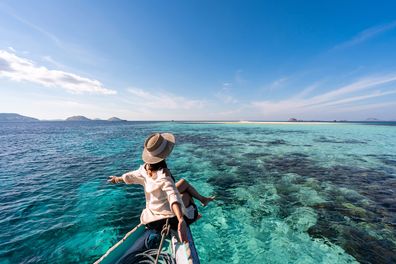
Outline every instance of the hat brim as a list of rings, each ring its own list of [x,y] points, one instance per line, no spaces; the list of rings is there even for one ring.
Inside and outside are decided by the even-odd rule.
[[[169,156],[169,155],[172,151],[175,144],[175,138],[173,134],[169,133],[161,133],[161,136],[167,141],[167,145],[166,146],[162,152],[154,156],[150,154],[150,153],[145,147],[142,154],[142,160],[146,163],[150,164],[154,164],[160,162]]]

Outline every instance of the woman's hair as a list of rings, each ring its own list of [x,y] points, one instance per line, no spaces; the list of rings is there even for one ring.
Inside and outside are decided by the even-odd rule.
[[[166,162],[167,161],[163,160],[159,162],[154,164],[150,164],[146,163],[145,168],[148,174],[152,177],[153,173],[159,170],[164,169],[168,169]],[[171,177],[174,182],[175,182],[175,178],[173,176],[170,172],[169,170],[166,171],[169,172],[169,175],[168,174],[166,175]]]
[[[162,169],[166,169],[167,167],[166,161],[164,160],[163,160],[159,162],[154,164],[148,164],[148,162],[145,166],[146,169],[149,175],[152,176],[152,173]]]

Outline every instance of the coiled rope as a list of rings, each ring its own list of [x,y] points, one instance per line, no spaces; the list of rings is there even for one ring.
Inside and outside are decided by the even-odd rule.
[[[142,259],[135,263],[148,264],[160,263],[167,264],[176,264],[176,262],[172,255],[166,252],[161,252],[159,255],[157,249],[151,249],[141,253],[137,254],[136,256],[142,257]]]
[[[169,219],[167,219],[166,223],[163,228],[161,232],[161,240],[160,245],[158,249],[150,249],[136,255],[142,258],[138,260],[134,263],[158,264],[156,263],[171,264],[176,264],[175,260],[171,254],[165,252],[161,252],[162,250],[163,242],[165,238],[169,233],[170,227],[169,223]],[[99,264],[114,250],[121,244],[133,233],[143,224],[140,224],[130,231],[124,236],[122,240],[119,241],[108,250],[101,258],[97,260],[94,264]]]
[[[137,263],[157,264],[160,259],[161,263],[168,264],[176,264],[175,260],[173,258],[170,254],[165,252],[161,252],[162,250],[164,240],[166,236],[168,236],[170,230],[169,219],[170,218],[168,218],[161,232],[161,239],[160,244],[158,249],[150,249],[136,255],[137,256],[144,258]]]

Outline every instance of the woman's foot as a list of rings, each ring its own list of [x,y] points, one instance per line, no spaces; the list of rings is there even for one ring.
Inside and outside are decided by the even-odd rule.
[[[215,196],[211,196],[209,197],[203,197],[203,199],[201,201],[202,206],[207,206],[207,204],[215,199]]]

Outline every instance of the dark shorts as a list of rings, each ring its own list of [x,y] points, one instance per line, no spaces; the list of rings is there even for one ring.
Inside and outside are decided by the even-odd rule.
[[[159,220],[146,224],[146,228],[149,229],[153,229],[157,231],[157,232],[161,232],[163,228],[166,223],[166,219],[163,219]],[[171,229],[176,230],[178,229],[178,220],[176,216],[169,218],[169,223],[171,227]]]
[[[198,217],[198,209],[195,203],[191,203],[190,206],[192,206],[194,209],[194,217],[191,219],[188,218],[184,216],[184,218],[187,224],[189,225],[196,221]]]
[[[157,220],[157,221],[146,224],[146,228],[151,229],[153,229],[159,232],[161,232],[166,222],[166,219],[160,219],[162,220]],[[185,216],[184,217],[185,222],[186,220],[187,225],[189,225],[196,221],[198,217],[198,210],[197,206],[193,203],[191,203],[191,205],[194,209],[194,215],[193,219],[190,219]],[[176,216],[175,217],[169,218],[169,224],[171,225],[171,229],[176,230],[178,229],[178,220]]]

